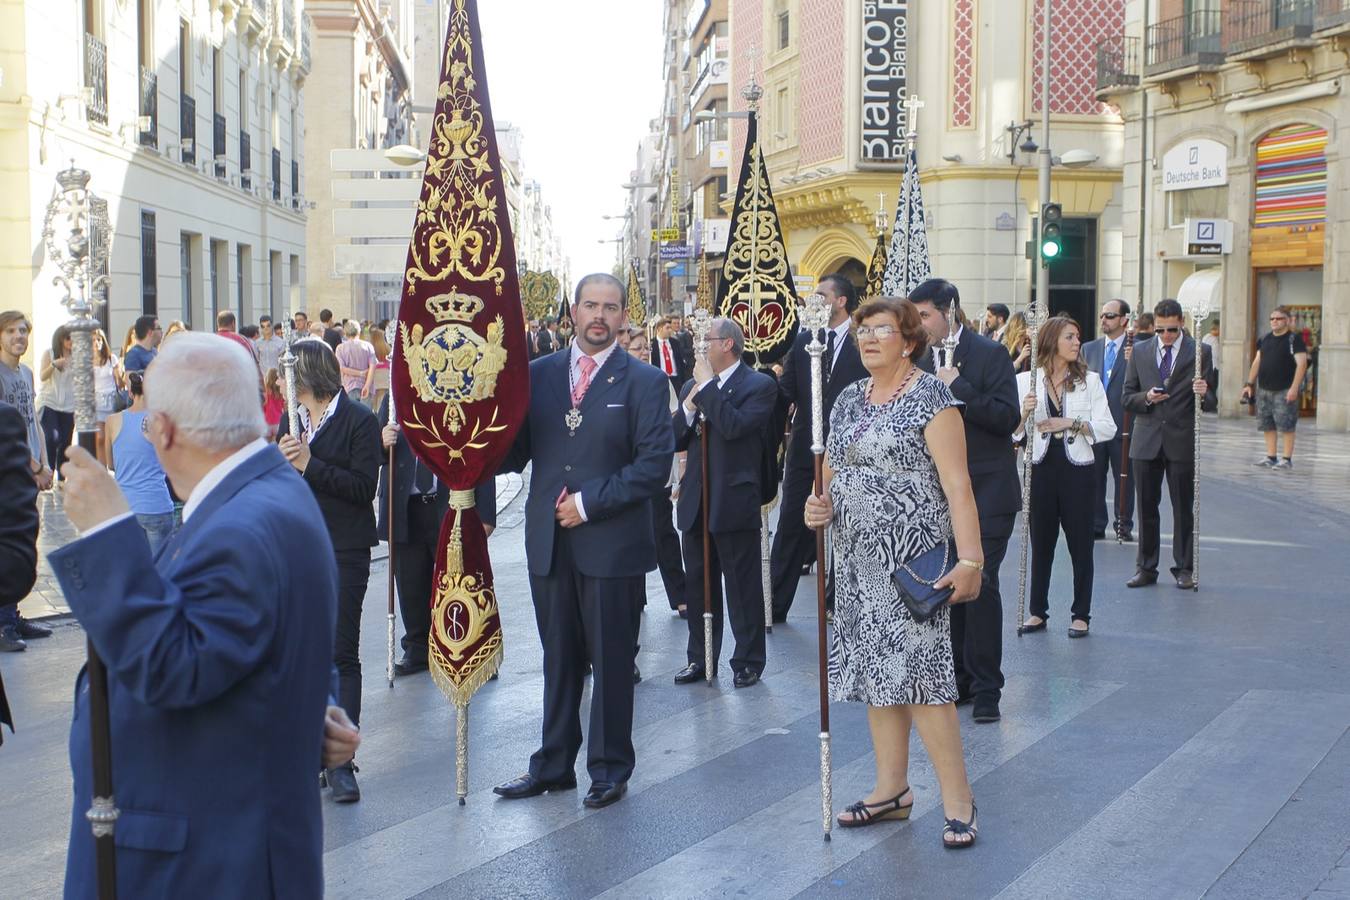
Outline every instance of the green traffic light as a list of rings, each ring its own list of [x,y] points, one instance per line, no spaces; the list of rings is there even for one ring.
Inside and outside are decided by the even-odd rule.
[[[1056,241],[1045,241],[1042,245],[1041,250],[1042,256],[1047,259],[1052,259],[1057,257],[1061,251],[1061,245]]]

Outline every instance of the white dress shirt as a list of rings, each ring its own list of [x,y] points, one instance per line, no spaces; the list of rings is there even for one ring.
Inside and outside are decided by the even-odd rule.
[[[727,381],[736,371],[741,364],[740,360],[734,360],[732,364],[715,376],[718,384],[719,391],[724,388]],[[713,379],[709,379],[697,385],[691,392],[690,396],[692,396],[700,391],[710,383]],[[692,425],[695,417],[695,413],[690,411],[685,407],[685,415],[687,423]]]
[[[339,402],[339,395],[334,394],[316,426],[311,428],[311,417],[308,407],[302,403],[297,403],[297,408],[300,424],[305,434],[305,443],[311,444],[321,429],[333,416]]]
[[[942,345],[942,341],[938,340],[933,342],[930,348],[935,372],[938,368],[940,363],[938,352]],[[955,337],[958,344],[965,326],[958,323],[955,333]]]
[[[569,396],[570,401],[572,385],[581,383],[583,377],[580,365],[580,358],[583,354],[575,341],[571,344],[569,362],[570,367]],[[616,341],[598,353],[591,356],[596,365],[595,369],[592,374],[592,387],[595,378],[618,346]],[[579,517],[586,523],[588,520],[581,494],[577,493],[572,495],[574,499]]]

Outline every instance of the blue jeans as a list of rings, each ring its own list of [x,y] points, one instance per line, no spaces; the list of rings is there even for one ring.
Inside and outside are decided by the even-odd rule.
[[[136,520],[145,533],[149,542],[152,555],[156,555],[161,547],[173,533],[175,525],[173,513],[164,513],[162,514],[136,514]]]

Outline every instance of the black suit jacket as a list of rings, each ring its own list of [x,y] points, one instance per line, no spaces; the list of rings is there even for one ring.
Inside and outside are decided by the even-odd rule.
[[[789,467],[810,469],[813,464],[810,450],[811,438],[811,389],[810,358],[806,348],[811,336],[806,331],[798,335],[784,361],[783,374],[778,382],[780,396],[785,403],[795,406],[786,463]],[[840,348],[823,395],[824,407],[824,436],[828,436],[830,417],[835,400],[844,387],[869,376],[862,363],[856,343],[850,333]]]
[[[374,414],[366,407],[349,399],[343,393],[338,395],[338,405],[331,419],[325,423],[310,446],[311,460],[302,476],[313,492],[324,518],[335,551],[371,548],[378,542],[373,504],[383,453],[379,424]],[[288,417],[283,416],[278,429],[278,439],[289,433]]]
[[[408,504],[414,476],[414,456],[406,439],[400,431],[394,450],[394,474],[395,480],[393,538],[396,543],[408,542],[412,538],[421,538],[426,536],[408,534]],[[496,500],[495,479],[490,477],[475,488],[475,509],[483,524],[496,527]],[[383,463],[378,484],[378,512],[377,531],[380,539],[389,539],[388,470],[388,451],[383,449]],[[448,507],[449,488],[438,480],[434,506],[438,519],[443,517]],[[388,417],[388,396],[387,393],[376,415],[382,428]]]
[[[720,390],[714,378],[695,395],[695,403],[707,424],[709,464],[713,479],[709,483],[709,530],[715,533],[761,529],[760,503],[766,475],[763,464],[766,446],[774,444],[770,426],[778,397],[773,379],[741,363]],[[676,451],[690,451],[681,483],[676,515],[677,525],[683,532],[695,528],[699,520],[703,477],[700,440],[687,419],[683,404],[696,384],[691,380],[681,389],[680,406],[672,415]]]
[[[966,439],[968,468],[979,516],[985,518],[1015,514],[1021,507],[1021,494],[1011,436],[1020,422],[1020,405],[1011,357],[1003,346],[975,333],[969,328],[963,328],[952,360],[959,373],[950,386],[952,394],[965,405],[962,409]],[[931,347],[919,361],[920,368],[931,373],[934,369]]]
[[[1124,407],[1134,414],[1131,430],[1130,459],[1149,460],[1164,456],[1173,461],[1194,460],[1195,397],[1192,382],[1196,375],[1196,342],[1191,336],[1183,334],[1175,347],[1172,374],[1163,386],[1157,362],[1158,340],[1157,336],[1135,343],[1127,369],[1122,400]],[[1146,400],[1148,390],[1162,385],[1169,395],[1167,400],[1150,406]],[[1201,344],[1202,357],[1199,372],[1201,377],[1209,378],[1212,370],[1209,347]]]
[[[590,577],[625,577],[642,575],[657,568],[650,499],[667,488],[674,453],[669,406],[670,383],[664,374],[615,347],[594,378],[581,404],[582,424],[570,435],[564,419],[570,409],[569,374],[571,351],[554,353],[534,361],[530,367],[530,400],[526,419],[501,470],[519,472],[532,461],[529,492],[526,503],[526,549],[529,572],[543,577],[553,573],[556,501],[563,489],[580,494],[588,521],[571,530],[571,547],[577,572]]]
[[[680,385],[692,378],[693,362],[692,349],[687,349],[683,341],[677,337],[672,336],[670,343],[674,365],[676,370],[675,378]],[[653,366],[664,372],[662,365],[660,348],[661,344],[659,339],[653,337],[650,347],[650,361]]]
[[[1124,355],[1127,338],[1122,343],[1109,380],[1104,375],[1106,338],[1099,338],[1082,345],[1081,352],[1082,358],[1090,370],[1098,374],[1102,378],[1111,414],[1117,427],[1117,436],[1120,436],[1123,423],[1123,406],[1122,402],[1123,390],[1128,363]]]
[[[549,355],[559,349],[559,340],[555,334],[547,329],[541,329],[537,336],[538,352],[538,357]]]
[[[8,403],[0,402],[0,606],[14,605],[25,598],[35,583],[37,560],[36,543],[39,527],[39,518],[36,506],[37,488],[29,466],[30,459],[25,422],[17,409]],[[0,681],[0,723],[13,725],[2,682]],[[0,744],[4,737],[0,731]]]

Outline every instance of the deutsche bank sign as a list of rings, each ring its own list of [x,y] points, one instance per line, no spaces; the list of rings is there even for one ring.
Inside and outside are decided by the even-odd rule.
[[[901,162],[904,157],[904,138],[909,126],[904,106],[907,90],[907,16],[909,0],[863,0],[863,20],[861,158],[869,162]]]
[[[1207,139],[1195,139],[1178,144],[1163,155],[1163,188],[1165,192],[1226,185],[1228,181],[1228,152],[1226,146],[1216,141]]]

